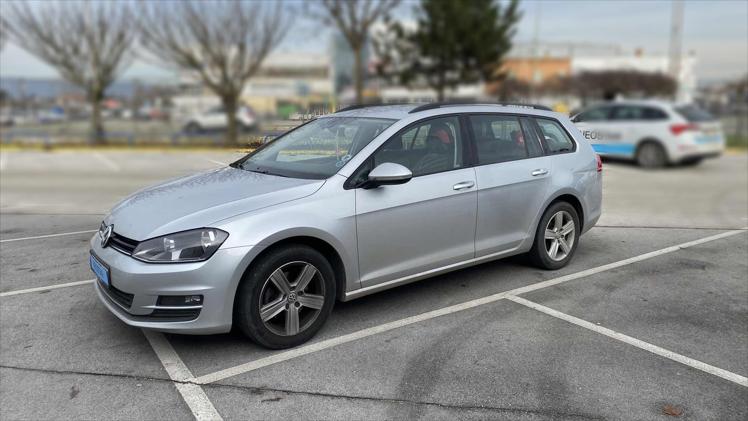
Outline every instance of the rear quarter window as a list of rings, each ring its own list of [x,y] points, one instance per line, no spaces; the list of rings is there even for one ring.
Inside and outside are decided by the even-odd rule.
[[[686,106],[675,107],[676,112],[688,121],[691,122],[700,122],[713,121],[715,120],[713,116],[707,112],[693,105],[688,105]]]
[[[570,152],[574,151],[576,145],[564,128],[562,127],[560,123],[554,120],[542,118],[534,118],[540,133],[541,141],[547,154],[556,154]]]

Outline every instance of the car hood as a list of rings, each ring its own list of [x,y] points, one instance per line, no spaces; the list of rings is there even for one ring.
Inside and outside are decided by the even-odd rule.
[[[114,224],[114,231],[120,235],[139,241],[170,233],[209,226],[218,221],[243,213],[301,198],[313,194],[324,184],[324,180],[308,180],[268,175],[228,167],[180,178],[138,191],[117,204],[105,219],[105,224]]]

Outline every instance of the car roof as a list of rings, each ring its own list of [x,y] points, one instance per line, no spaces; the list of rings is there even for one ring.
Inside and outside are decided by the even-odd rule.
[[[341,117],[380,118],[400,120],[413,116],[422,115],[431,115],[444,114],[458,112],[493,112],[516,113],[545,116],[557,116],[554,112],[547,110],[535,108],[529,105],[511,105],[470,103],[468,104],[454,103],[436,104],[422,104],[415,104],[379,105],[365,106],[357,106],[342,110],[335,113],[326,115],[320,117]]]

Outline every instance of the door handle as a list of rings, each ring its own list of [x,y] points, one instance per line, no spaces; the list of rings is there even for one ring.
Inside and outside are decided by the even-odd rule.
[[[549,171],[546,169],[535,169],[537,170],[533,170],[531,173],[532,176],[539,176],[548,174]]]
[[[459,190],[468,189],[474,187],[475,183],[472,181],[465,181],[457,183],[453,186],[453,190]]]

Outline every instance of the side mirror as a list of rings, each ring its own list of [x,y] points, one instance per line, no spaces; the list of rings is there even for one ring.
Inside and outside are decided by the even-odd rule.
[[[385,162],[377,166],[369,173],[365,188],[373,188],[382,185],[392,185],[403,184],[409,181],[413,176],[411,171],[402,165],[394,163]]]

